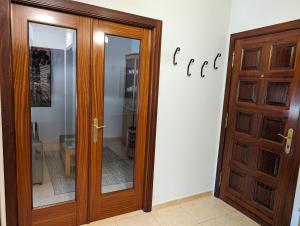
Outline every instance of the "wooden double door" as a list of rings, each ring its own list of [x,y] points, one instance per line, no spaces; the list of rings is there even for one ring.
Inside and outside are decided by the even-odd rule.
[[[221,198],[239,208],[264,225],[287,225],[290,220],[290,206],[285,205],[292,202],[294,195],[291,189],[294,185],[295,171],[299,162],[299,152],[296,148],[296,143],[299,138],[298,124],[299,118],[299,102],[300,54],[300,29],[292,30],[249,38],[236,40],[234,48],[235,56],[232,72],[225,143],[220,194]]]
[[[144,187],[146,131],[147,126],[149,89],[150,33],[147,29],[79,16],[14,4],[12,4],[12,33],[13,71],[17,161],[18,205],[19,226],[38,225],[78,225],[142,208]],[[127,62],[131,55],[135,56],[135,64]],[[124,118],[129,118],[130,123],[123,123]]]

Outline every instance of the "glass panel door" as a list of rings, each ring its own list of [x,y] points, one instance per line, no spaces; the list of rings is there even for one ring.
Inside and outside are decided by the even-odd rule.
[[[93,24],[92,83],[92,116],[93,122],[91,148],[90,212],[91,220],[101,219],[136,210],[141,208],[144,184],[145,154],[145,141],[147,124],[149,80],[149,31],[141,28],[97,20],[93,20]]]
[[[86,223],[87,213],[88,161],[89,131],[89,90],[90,62],[91,19],[47,10],[12,4],[12,35],[14,98],[15,109],[16,147],[18,192],[18,221],[20,226],[43,225],[47,224],[56,225],[80,225]]]
[[[103,144],[102,149],[102,187],[101,189],[102,193],[107,193],[126,189],[133,188],[134,184],[134,168],[137,112],[136,109],[139,71],[140,41],[133,39],[109,35],[105,35],[105,43],[104,98],[104,107],[103,111],[104,117]]]
[[[29,71],[31,119],[31,143],[32,177],[33,208],[73,200],[75,199],[76,159],[76,51],[76,30],[35,23],[29,22],[29,58],[30,63],[29,67]]]

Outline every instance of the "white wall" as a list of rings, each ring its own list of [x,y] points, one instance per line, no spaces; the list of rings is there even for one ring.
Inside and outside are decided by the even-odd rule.
[[[4,170],[3,161],[3,157],[2,140],[2,120],[0,120],[0,225],[5,226],[6,226],[6,219],[5,214],[6,216],[5,207],[5,198],[4,179],[4,175],[3,168]],[[2,118],[1,113],[1,107],[0,110],[0,119]],[[1,105],[1,100],[0,102],[0,107]]]
[[[278,0],[256,0],[246,1],[236,0],[232,0],[232,6],[230,24],[230,29],[231,33],[239,32],[252,29],[275,24],[289,21],[297,19],[300,19],[300,0],[284,0],[286,1]],[[300,180],[299,178],[294,205],[293,216],[291,225],[294,226],[298,225],[299,216],[300,200]]]
[[[233,33],[247,30],[264,26],[272,25],[277,23],[286,22],[292,20],[299,19],[300,17],[299,6],[300,8],[300,0],[247,0],[249,1],[241,0],[232,0],[232,7],[230,25],[230,29],[231,33]]]
[[[299,223],[300,225],[300,171],[299,169],[298,180],[296,192],[294,204],[293,213],[292,217],[291,226],[298,226]]]
[[[227,59],[225,55],[228,47],[228,29],[230,9],[230,0],[191,0],[187,1],[177,0],[85,0],[79,0],[83,2],[132,13],[163,20],[163,28],[161,62],[157,134],[154,191],[154,204],[190,195],[196,193],[212,190],[214,182],[219,136],[226,64]],[[212,70],[212,63],[215,56],[219,51],[223,54],[218,71]],[[210,66],[205,70],[206,78],[202,79],[199,74],[203,60],[209,60]],[[181,46],[181,51],[178,57],[178,66],[174,67],[172,63],[173,54],[177,46]],[[195,64],[191,67],[192,77],[188,78],[186,74],[186,68],[190,58],[195,58]]]

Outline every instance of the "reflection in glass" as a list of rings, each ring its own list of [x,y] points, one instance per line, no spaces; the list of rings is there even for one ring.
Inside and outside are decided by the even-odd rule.
[[[34,23],[29,23],[29,44],[30,60],[29,64],[30,93],[32,142],[31,157],[32,155],[32,180],[33,208],[76,199],[75,198],[75,139],[76,117],[76,31],[69,29]]]
[[[104,107],[104,122],[105,126],[103,133],[102,178],[102,193],[106,193],[126,189],[132,188],[134,184],[134,167],[135,151],[136,129],[136,103],[139,62],[140,42],[139,40],[125,38],[115,36],[105,35],[105,64]]]

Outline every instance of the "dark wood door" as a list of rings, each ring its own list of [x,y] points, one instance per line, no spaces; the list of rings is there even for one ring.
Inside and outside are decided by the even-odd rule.
[[[43,225],[51,226],[80,225],[86,223],[87,217],[88,171],[89,121],[89,92],[91,19],[83,17],[13,4],[12,9],[12,36],[13,70],[15,117],[17,172],[18,196],[18,220],[20,226]]]
[[[295,159],[296,154],[295,141],[297,124],[299,117],[299,107],[300,45],[300,30],[294,30],[285,32],[245,39],[237,40],[235,44],[235,58],[230,91],[230,97],[224,156],[220,194],[222,199],[239,207],[261,223],[267,225],[284,225],[285,219],[284,211],[285,205],[285,199],[290,197],[287,193],[291,171],[289,166]],[[289,150],[288,140],[282,137],[291,134],[291,128],[294,132],[290,137],[292,142]]]
[[[89,214],[90,220],[97,220],[132,211],[142,209],[144,187],[146,136],[149,92],[150,32],[146,29],[93,19],[92,76],[91,135],[90,181]],[[136,56],[130,60],[129,56]]]

